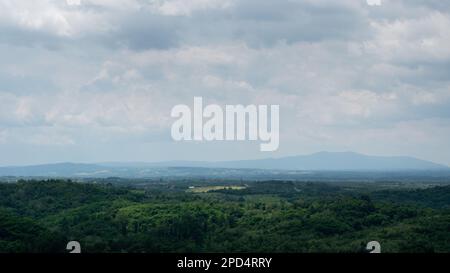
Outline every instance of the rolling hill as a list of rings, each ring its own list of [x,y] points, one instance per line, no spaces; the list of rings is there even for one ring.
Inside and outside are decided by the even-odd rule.
[[[124,177],[151,177],[177,175],[177,176],[188,175],[192,168],[201,168],[201,175],[208,175],[207,169],[226,169],[235,170],[239,169],[260,170],[301,171],[367,171],[371,172],[390,171],[449,171],[450,167],[443,165],[411,157],[396,156],[392,157],[384,156],[372,156],[349,152],[321,152],[313,154],[287,157],[252,160],[209,162],[197,161],[174,161],[150,163],[141,162],[129,163],[122,163],[118,162],[90,164],[66,163],[50,164],[27,166],[0,167],[0,176],[28,176],[53,177],[57,176],[70,177],[109,177],[113,176]]]

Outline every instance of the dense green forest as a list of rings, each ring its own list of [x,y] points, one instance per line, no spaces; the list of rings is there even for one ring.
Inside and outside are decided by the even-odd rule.
[[[66,242],[73,240],[80,241],[83,252],[364,252],[367,241],[380,241],[383,252],[450,252],[450,185],[430,186],[397,187],[374,183],[330,183],[284,182],[280,181],[215,183],[188,181],[139,183],[139,185],[95,182],[85,183],[57,180],[40,181],[21,181],[13,183],[0,183],[0,252],[66,252]]]

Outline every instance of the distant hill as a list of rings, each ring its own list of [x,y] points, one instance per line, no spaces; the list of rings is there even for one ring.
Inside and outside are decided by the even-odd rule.
[[[94,164],[63,163],[59,163],[55,164],[47,164],[27,166],[22,166],[0,167],[0,176],[40,176],[44,177],[65,176],[81,176],[84,174],[93,174],[98,173],[103,171],[108,172],[107,168]]]
[[[320,170],[343,171],[352,171],[359,170],[363,171],[404,170],[432,170],[449,169],[448,166],[443,165],[432,162],[409,157],[397,156],[390,157],[386,156],[371,156],[350,152],[320,152],[309,155],[293,156],[274,159],[251,160],[241,161],[236,161],[217,163],[219,165],[225,167],[255,168],[270,169],[299,170]]]
[[[87,164],[65,163],[28,166],[0,167],[0,176],[30,176],[53,177],[57,176],[84,177],[139,177],[176,176],[188,175],[193,172],[207,176],[211,172],[204,169],[230,169],[229,174],[233,170],[244,169],[255,170],[312,171],[401,171],[449,171],[450,167],[443,165],[410,157],[395,156],[391,157],[385,156],[372,156],[349,152],[320,152],[309,155],[305,155],[277,158],[254,160],[228,161],[218,162],[184,161],[175,161],[151,163],[135,162],[122,163],[118,162],[109,163]],[[202,168],[202,170],[193,171],[192,168]],[[222,170],[221,173],[228,173]]]

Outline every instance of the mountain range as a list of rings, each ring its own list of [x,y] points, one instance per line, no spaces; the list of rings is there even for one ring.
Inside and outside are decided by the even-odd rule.
[[[113,176],[124,177],[152,177],[176,175],[178,176],[187,175],[195,168],[202,168],[201,174],[212,173],[214,169],[244,170],[242,169],[255,170],[303,171],[368,171],[373,172],[390,171],[450,171],[449,166],[411,157],[397,156],[372,156],[349,152],[320,152],[315,154],[252,160],[208,162],[204,161],[171,161],[150,163],[142,162],[114,162],[90,164],[70,163],[45,164],[41,165],[0,167],[0,176],[17,176],[28,177],[32,176],[49,177],[109,177]]]

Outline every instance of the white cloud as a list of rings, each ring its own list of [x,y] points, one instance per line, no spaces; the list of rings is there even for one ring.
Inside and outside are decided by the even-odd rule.
[[[338,94],[337,99],[340,106],[340,110],[345,114],[352,116],[364,117],[365,118],[369,117],[375,112],[383,112],[383,114],[386,114],[387,104],[393,101],[397,98],[396,94],[392,93],[388,94],[379,94],[366,90],[362,90],[360,91],[345,91]],[[380,111],[382,107],[385,111]]]
[[[442,61],[450,59],[450,48],[447,46],[450,42],[450,15],[438,12],[434,12],[418,18],[403,19],[399,19],[391,21],[373,21],[372,26],[376,32],[376,39],[372,41],[366,42],[366,49],[370,52],[377,55],[386,60],[399,61],[407,63],[422,62]]]
[[[156,1],[156,9],[160,12],[165,15],[177,16],[178,15],[190,15],[194,11],[210,9],[222,9],[227,8],[231,6],[235,0],[167,0],[163,1]]]
[[[2,18],[1,21],[8,23],[16,24],[24,29],[37,30],[43,30],[56,33],[58,35],[66,36],[70,35],[73,30],[63,11],[51,3],[53,2],[48,0],[30,1],[26,1],[18,0],[20,1],[2,0],[0,3],[0,14]]]
[[[113,17],[109,17],[110,14],[92,11],[87,12],[81,8],[83,4],[96,4],[91,1],[71,0],[63,4],[59,1],[47,0],[37,0],[33,1],[23,0],[0,0],[0,27],[5,26],[27,31],[42,33],[64,38],[70,38],[82,36],[92,33],[100,34],[113,29]],[[122,4],[116,7],[125,9],[131,5],[122,0]],[[109,3],[108,7],[116,0],[98,4],[104,4]]]
[[[95,145],[102,141],[113,154],[144,143],[169,140],[164,133],[170,126],[170,109],[175,104],[192,102],[193,96],[202,95],[207,103],[277,104],[281,106],[281,134],[289,144],[281,153],[300,153],[326,149],[368,151],[374,146],[381,152],[398,145],[397,153],[413,151],[419,155],[441,143],[444,147],[449,132],[439,128],[433,118],[449,119],[450,89],[449,63],[450,57],[450,18],[448,10],[439,11],[431,4],[401,1],[384,1],[381,7],[368,7],[364,1],[232,1],[174,0],[168,1],[84,0],[67,2],[46,0],[32,1],[16,1],[0,0],[0,129],[0,145],[48,145],[52,142],[88,151],[85,158],[95,153]],[[244,158],[260,156],[240,148],[236,155],[231,153],[232,149],[224,149],[227,157],[238,156]],[[403,138],[408,136],[421,147],[404,144]],[[428,130],[438,130],[439,137],[430,138]],[[173,146],[168,153],[177,159],[177,150]],[[161,155],[149,153],[155,161]]]
[[[81,5],[81,0],[66,0],[67,5],[72,6],[70,5],[74,6],[78,6]]]

